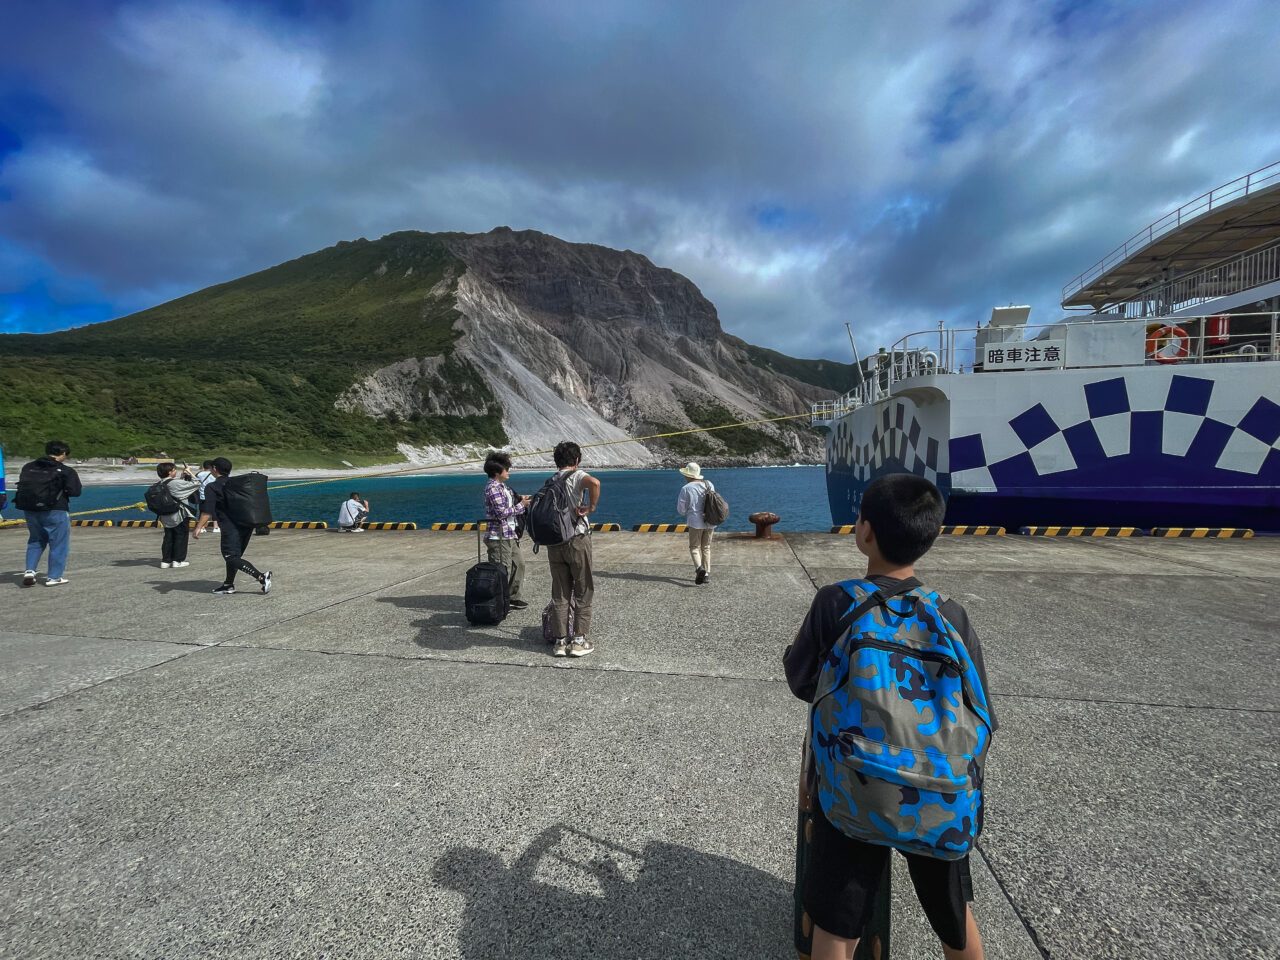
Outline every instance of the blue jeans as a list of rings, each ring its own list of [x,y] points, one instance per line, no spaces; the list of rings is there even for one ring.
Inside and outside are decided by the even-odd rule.
[[[26,569],[34,571],[46,546],[49,548],[48,574],[49,579],[63,578],[69,553],[70,525],[70,514],[64,510],[24,511],[29,534],[26,556]]]

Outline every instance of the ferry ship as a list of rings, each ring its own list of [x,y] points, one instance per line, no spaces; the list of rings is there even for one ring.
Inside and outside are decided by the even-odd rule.
[[[812,424],[826,429],[827,481],[833,524],[853,524],[866,486],[880,475],[908,472],[929,478],[947,498],[947,524],[1003,526],[1012,533],[1025,526],[1226,527],[1280,533],[1280,167],[1279,161],[1206,193],[1149,225],[1063,287],[1061,304],[1067,315],[1050,324],[1030,324],[1030,307],[996,307],[985,327],[915,332],[859,362],[860,384],[835,402],[814,404]]]

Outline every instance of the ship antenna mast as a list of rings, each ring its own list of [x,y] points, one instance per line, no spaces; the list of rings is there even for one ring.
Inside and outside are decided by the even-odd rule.
[[[863,378],[860,359],[852,333],[850,323],[845,321],[846,328],[855,359],[855,366],[858,376],[858,382],[861,383]]]

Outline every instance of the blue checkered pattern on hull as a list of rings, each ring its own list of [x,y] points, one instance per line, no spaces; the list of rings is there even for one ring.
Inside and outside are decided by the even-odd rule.
[[[1266,397],[1258,397],[1242,418],[1233,423],[1217,419],[1210,412],[1216,381],[1174,374],[1159,409],[1140,409],[1131,401],[1125,377],[1113,377],[1084,385],[1086,418],[1064,423],[1040,402],[1007,420],[1007,428],[951,438],[949,449],[949,469],[953,486],[980,490],[1020,485],[1046,478],[1067,486],[1100,468],[1159,480],[1191,469],[1200,480],[1220,471],[1253,477],[1280,475],[1280,406]],[[1152,473],[1153,464],[1167,473]]]

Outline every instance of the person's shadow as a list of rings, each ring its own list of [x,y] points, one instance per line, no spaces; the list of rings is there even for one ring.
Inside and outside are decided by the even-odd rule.
[[[695,588],[696,584],[692,578],[682,578],[671,576],[659,576],[629,572],[623,573],[617,573],[605,571],[592,571],[593,578],[622,580],[638,582],[651,582],[668,583],[681,587]]]
[[[660,841],[651,841],[634,851],[563,824],[545,829],[509,869],[492,852],[466,847],[449,849],[436,861],[432,875],[436,884],[464,895],[466,901],[459,936],[461,955],[467,958],[518,957],[528,960],[583,960],[624,956],[630,960],[671,960],[675,958],[794,958],[792,938],[792,883],[727,858]]]
[[[375,602],[386,603],[412,611],[421,611],[425,616],[410,623],[417,630],[412,642],[420,648],[447,653],[499,647],[509,647],[532,652],[545,651],[540,620],[534,624],[527,623],[530,608],[512,611],[502,623],[494,625],[472,625],[465,617],[463,597],[457,594],[377,597]]]

